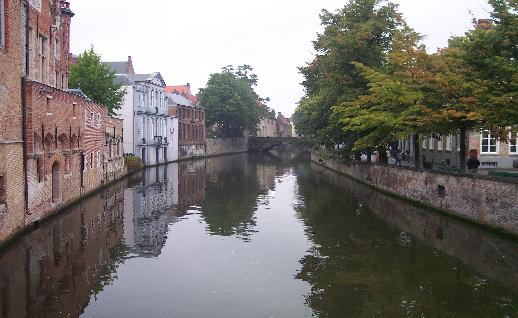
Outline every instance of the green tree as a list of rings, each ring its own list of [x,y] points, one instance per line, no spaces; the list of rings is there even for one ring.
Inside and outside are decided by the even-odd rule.
[[[397,6],[385,0],[352,0],[335,14],[323,9],[320,19],[325,32],[319,34],[313,44],[316,51],[316,56],[312,62],[299,69],[305,78],[303,85],[306,91],[306,95],[300,102],[295,112],[295,124],[298,131],[302,134],[319,142],[324,145],[330,146],[338,144],[352,146],[354,139],[362,137],[343,130],[343,125],[333,113],[333,107],[346,102],[351,102],[368,91],[367,81],[352,63],[356,62],[375,69],[383,69],[386,62],[386,53],[390,48],[394,34],[402,23],[402,19],[397,10]]]
[[[101,56],[94,51],[93,47],[79,55],[76,65],[71,65],[69,81],[69,87],[81,89],[90,99],[97,103],[104,105],[108,108],[109,115],[113,115],[115,111],[120,108],[126,93],[121,84],[115,84],[115,73],[109,67],[101,62]]]
[[[218,135],[225,137],[242,136],[245,130],[255,132],[258,124],[261,118],[271,115],[271,110],[263,105],[268,99],[261,99],[254,89],[257,82],[257,76],[251,72],[254,70],[248,65],[239,66],[236,70],[230,65],[223,68],[221,73],[212,73],[205,88],[201,89],[199,94],[200,102],[200,106],[205,107],[206,117],[206,122],[209,128],[213,128]]]

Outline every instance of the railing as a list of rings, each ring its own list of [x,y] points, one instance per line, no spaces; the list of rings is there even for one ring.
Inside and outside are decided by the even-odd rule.
[[[161,136],[154,136],[154,143],[157,144],[162,144],[163,137]]]

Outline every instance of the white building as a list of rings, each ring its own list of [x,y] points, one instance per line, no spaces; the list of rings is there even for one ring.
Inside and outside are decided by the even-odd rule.
[[[123,135],[124,141],[123,145],[125,154],[133,154],[141,158],[146,166],[155,165],[178,160],[178,119],[171,117],[168,113],[168,102],[164,91],[165,83],[160,73],[157,72],[149,74],[117,74],[117,82],[122,84],[126,91],[126,95],[123,103],[117,115],[124,119],[124,131]]]

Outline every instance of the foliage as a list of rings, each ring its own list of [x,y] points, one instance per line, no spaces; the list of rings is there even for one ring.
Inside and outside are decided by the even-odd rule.
[[[136,172],[142,170],[144,166],[142,161],[141,158],[138,157],[133,155],[124,155],[124,161],[129,173]]]
[[[478,24],[463,36],[450,39],[449,46],[429,55],[421,43],[421,36],[406,25],[394,6],[389,4],[383,6],[384,1],[355,0],[334,16],[324,11],[322,18],[325,31],[314,44],[318,54],[313,62],[301,70],[305,77],[306,96],[301,100],[294,116],[297,128],[301,133],[327,146],[341,144],[346,153],[386,149],[393,140],[404,138],[409,135],[435,136],[461,133],[460,156],[465,156],[467,134],[468,130],[487,129],[502,139],[506,138],[508,128],[518,126],[518,85],[517,81],[518,35],[517,2],[510,0],[489,0],[493,7],[492,22],[488,24]],[[379,37],[374,36],[373,30],[378,30]]]
[[[324,9],[320,17],[324,32],[319,34],[313,44],[317,54],[313,61],[300,69],[305,79],[303,83],[307,94],[300,102],[295,112],[295,123],[297,131],[307,137],[312,138],[322,144],[330,146],[338,144],[347,145],[352,145],[351,141],[355,136],[347,133],[342,129],[342,125],[334,115],[332,107],[347,102],[351,102],[368,91],[367,81],[352,63],[356,62],[377,69],[382,69],[386,62],[386,52],[390,47],[393,36],[402,23],[401,15],[397,11],[397,6],[384,0],[353,0],[334,14]]]
[[[227,137],[242,136],[245,130],[255,132],[257,126],[262,117],[275,116],[274,112],[264,104],[270,100],[267,98],[261,98],[254,90],[258,80],[256,75],[252,73],[253,68],[246,64],[235,69],[231,65],[224,67],[220,73],[215,73],[211,75],[205,88],[201,89],[199,95],[200,101],[200,105],[205,108],[206,116],[206,122],[209,128],[215,128],[220,136]]]
[[[106,65],[101,62],[101,56],[94,51],[93,47],[78,56],[77,64],[71,66],[70,70],[69,87],[81,89],[90,99],[97,103],[104,105],[108,108],[109,115],[113,115],[115,111],[120,108],[126,93],[121,84],[115,84],[115,73]]]

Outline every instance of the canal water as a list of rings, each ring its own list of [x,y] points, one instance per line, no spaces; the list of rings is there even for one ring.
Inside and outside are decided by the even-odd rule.
[[[278,154],[267,156],[239,155],[187,162],[149,169],[144,174],[119,183],[60,214],[6,248],[0,253],[0,317],[355,317],[518,317],[518,242],[508,239],[433,212],[414,207],[311,164],[304,155]]]

